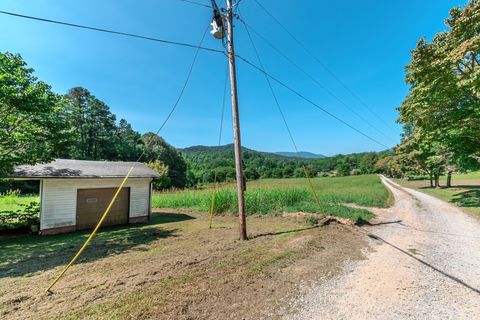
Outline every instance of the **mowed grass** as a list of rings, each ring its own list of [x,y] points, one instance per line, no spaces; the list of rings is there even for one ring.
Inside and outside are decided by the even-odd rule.
[[[440,184],[442,187],[438,188],[430,188],[429,180],[419,180],[409,181],[398,179],[396,179],[396,182],[406,187],[413,188],[436,197],[445,201],[449,202],[465,209],[466,211],[480,216],[480,171],[461,174],[454,174],[452,177],[452,187],[448,188],[444,187],[446,184],[446,177],[442,176],[440,180]]]
[[[34,195],[22,196],[24,195],[0,195],[0,211],[15,211],[23,208],[22,205],[26,205],[34,201],[39,201],[39,197]]]
[[[246,213],[252,215],[281,214],[285,212],[306,212],[327,214],[354,220],[362,219],[367,220],[373,216],[368,210],[353,208],[343,205],[349,203],[371,207],[388,207],[391,202],[391,197],[389,192],[382,184],[379,178],[373,174],[364,176],[315,178],[312,182],[320,203],[319,208],[306,179],[267,179],[254,181],[247,183],[247,191],[245,195]],[[209,212],[212,199],[212,188],[201,190],[188,190],[179,192],[155,193],[152,200],[152,207],[157,208],[191,209],[201,212]],[[223,185],[215,192],[215,214],[235,213],[237,209],[237,195],[234,185]]]

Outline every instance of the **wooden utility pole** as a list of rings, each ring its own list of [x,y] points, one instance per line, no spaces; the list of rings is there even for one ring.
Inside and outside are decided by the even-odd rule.
[[[240,124],[238,106],[237,84],[236,77],[234,42],[233,29],[233,23],[232,0],[227,0],[227,25],[228,47],[228,53],[231,89],[233,126],[236,175],[238,199],[238,208],[239,226],[240,240],[247,240],[244,193],[245,187],[245,183],[242,165],[242,152],[241,147]]]

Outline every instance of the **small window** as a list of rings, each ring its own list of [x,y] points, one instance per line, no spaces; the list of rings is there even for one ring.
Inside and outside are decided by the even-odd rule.
[[[88,203],[96,203],[98,201],[97,198],[87,198],[86,201]]]

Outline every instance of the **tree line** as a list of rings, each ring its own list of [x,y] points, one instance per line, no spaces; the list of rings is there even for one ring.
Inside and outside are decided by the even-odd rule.
[[[411,60],[406,69],[406,82],[410,87],[406,98],[398,109],[400,116],[398,122],[402,124],[404,129],[402,141],[396,148],[396,154],[383,159],[379,166],[379,170],[392,176],[405,177],[416,175],[429,175],[431,187],[440,185],[439,176],[447,174],[446,186],[450,188],[453,171],[463,172],[480,168],[480,1],[472,0],[463,8],[452,8],[445,22],[449,30],[436,34],[429,43],[424,37],[420,39],[411,54]]]
[[[377,162],[393,153],[390,151],[358,153],[359,154],[339,155],[317,159],[310,159],[289,157],[242,148],[243,162],[245,178],[249,180],[268,178],[298,178],[305,177],[305,167],[310,176],[341,176],[361,174],[369,174],[377,172]],[[235,180],[235,170],[233,144],[217,147],[196,146],[181,150],[189,168],[187,179],[190,185],[204,184],[214,182],[227,182]]]
[[[54,93],[49,85],[33,76],[34,72],[18,54],[0,53],[0,178],[11,173],[15,165],[43,163],[58,158],[89,160],[134,161],[145,151],[141,159],[164,176],[154,183],[157,188],[177,187],[182,189],[186,184],[186,164],[181,154],[162,138],[153,133],[140,134],[124,119],[117,120],[107,104],[97,98],[85,88],[79,87],[72,88],[64,95]]]
[[[154,188],[159,189],[194,187],[204,183],[233,181],[235,177],[235,169],[232,145],[217,147],[193,147],[179,151],[159,136],[153,133],[140,134],[124,119],[117,120],[107,104],[96,97],[87,89],[82,87],[71,88],[66,94],[55,94],[49,85],[34,76],[34,72],[18,54],[7,53],[0,53],[0,118],[2,125],[0,129],[0,177],[6,177],[13,169],[15,165],[45,163],[57,158],[88,160],[136,161],[143,152],[142,161],[163,175],[154,182]],[[313,159],[293,158],[244,148],[243,156],[246,179],[305,177],[305,167],[311,176],[343,175],[375,173],[377,161],[385,157],[389,153],[364,153]]]

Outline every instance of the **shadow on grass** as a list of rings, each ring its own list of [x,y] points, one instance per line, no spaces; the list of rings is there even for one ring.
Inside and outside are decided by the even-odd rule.
[[[80,231],[72,233],[47,236],[26,235],[0,241],[0,278],[27,275],[34,272],[48,270],[55,267],[66,265],[75,254],[90,234],[90,231]],[[165,230],[160,226],[163,224],[194,219],[193,217],[184,214],[162,213],[155,213],[148,223],[135,224],[102,228],[87,247],[76,263],[83,263],[122,253],[128,250],[147,250],[143,245],[147,244],[159,239],[176,236],[179,229]]]
[[[468,191],[464,191],[453,195],[451,202],[461,207],[480,207],[480,187],[470,187],[465,189],[471,189]]]
[[[179,222],[183,221],[197,219],[194,217],[190,216],[186,214],[178,213],[174,213],[162,212],[158,211],[153,213],[152,214],[151,218],[148,224],[161,224]]]

